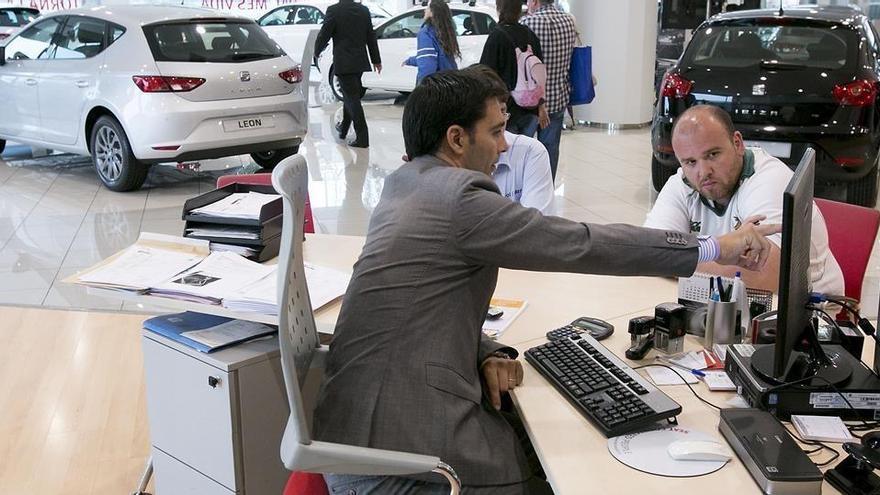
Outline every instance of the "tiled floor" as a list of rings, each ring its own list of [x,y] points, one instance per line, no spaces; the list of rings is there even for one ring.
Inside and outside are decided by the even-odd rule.
[[[147,310],[114,299],[95,296],[61,281],[80,269],[91,265],[133,242],[141,230],[179,235],[184,227],[180,216],[184,200],[212,189],[217,177],[231,170],[206,172],[181,171],[171,167],[153,167],[146,186],[137,192],[113,193],[100,185],[88,158],[65,155],[31,159],[29,147],[11,145],[0,159],[0,304],[110,310]],[[400,120],[403,108],[387,95],[371,95],[365,109],[371,128],[371,148],[367,150],[348,148],[333,139],[332,124],[339,107],[333,105],[311,108],[310,133],[302,149],[309,165],[311,204],[319,232],[360,235],[365,234],[369,216],[378,201],[385,177],[400,165],[403,144]],[[640,224],[653,201],[650,185],[650,134],[648,129],[610,133],[595,129],[578,128],[563,134],[556,198],[558,215],[578,221],[607,223],[618,222]],[[880,259],[876,245],[862,291],[866,314],[876,315],[880,283]],[[235,170],[248,160],[234,158],[214,163]]]

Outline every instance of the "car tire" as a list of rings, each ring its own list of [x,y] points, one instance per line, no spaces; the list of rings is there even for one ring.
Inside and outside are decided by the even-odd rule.
[[[92,158],[98,177],[108,189],[119,192],[135,190],[141,187],[145,181],[149,170],[149,166],[137,160],[133,153],[128,139],[122,126],[115,118],[106,115],[98,118],[92,129],[90,139]]]
[[[5,150],[6,142],[5,140],[0,139],[0,153],[1,153]]]
[[[331,90],[337,101],[343,101],[343,96],[341,88],[341,84],[336,76],[333,67],[329,72],[329,78],[328,82]]]
[[[251,153],[250,158],[262,168],[266,170],[272,170],[282,160],[297,153],[300,146],[293,146],[295,147],[284,148],[277,150],[272,150],[263,152]]]
[[[651,162],[652,184],[655,191],[659,193],[670,177],[676,173],[674,168],[667,167],[653,156],[652,155]]]
[[[862,178],[846,184],[846,192],[847,202],[851,204],[872,208],[876,205],[878,190],[878,172],[880,169],[876,163],[874,168],[866,175]]]

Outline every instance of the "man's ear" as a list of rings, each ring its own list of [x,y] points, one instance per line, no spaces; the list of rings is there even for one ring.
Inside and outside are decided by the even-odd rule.
[[[457,125],[453,125],[447,128],[446,137],[447,144],[451,152],[455,155],[463,155],[465,152],[465,148],[468,137],[467,132],[462,126]]]
[[[742,134],[738,131],[735,131],[733,135],[733,143],[738,155],[743,155],[745,151],[745,146]]]

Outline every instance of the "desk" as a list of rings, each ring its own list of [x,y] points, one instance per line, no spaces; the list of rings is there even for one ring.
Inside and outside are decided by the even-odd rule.
[[[515,390],[513,396],[556,495],[582,494],[589,485],[589,492],[607,494],[650,490],[653,494],[710,493],[759,493],[759,489],[740,461],[736,457],[722,469],[710,475],[694,478],[665,478],[642,473],[617,462],[607,450],[607,439],[578,412],[528,364],[524,362],[524,384]],[[628,345],[627,321],[634,316],[653,313],[653,307],[660,302],[674,301],[677,296],[676,281],[671,279],[636,277],[615,277],[501,270],[496,291],[497,296],[528,300],[529,306],[499,340],[522,351],[544,342],[544,333],[582,315],[603,318],[616,326],[615,334],[602,343],[621,357]],[[303,251],[306,261],[348,271],[359,254],[364,241],[363,237],[308,235]],[[682,426],[702,431],[721,439],[717,428],[719,413],[695,399],[687,386],[662,387],[665,392],[682,405],[683,411],[678,419]],[[147,296],[130,296],[145,303],[253,319],[249,313],[230,313],[222,308]],[[722,407],[734,394],[708,391],[701,382],[693,387],[705,398]],[[325,326],[334,323],[341,304],[337,301],[316,312],[316,319]],[[685,348],[699,348],[699,340],[688,335]],[[865,347],[865,356],[874,355],[870,341]],[[837,493],[826,482],[822,493]],[[827,452],[816,459],[827,460]],[[647,363],[656,351],[642,362]],[[634,367],[641,363],[629,362]]]

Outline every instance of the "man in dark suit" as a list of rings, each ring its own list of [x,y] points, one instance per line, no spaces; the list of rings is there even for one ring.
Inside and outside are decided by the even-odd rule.
[[[333,71],[340,83],[343,95],[343,121],[336,126],[340,138],[344,140],[353,121],[356,138],[348,143],[352,147],[366,148],[369,146],[369,136],[361,100],[365,92],[361,80],[362,73],[371,70],[370,61],[374,70],[380,73],[382,68],[380,55],[370,13],[367,7],[352,0],[341,0],[328,8],[321,29],[316,40],[315,59],[319,57],[331,39],[333,40]]]
[[[315,416],[315,435],[318,440],[438,456],[457,471],[468,495],[513,495],[550,493],[549,486],[528,467],[527,448],[522,448],[512,420],[500,412],[502,396],[522,382],[522,368],[516,350],[486,339],[481,332],[500,268],[622,275],[690,276],[702,259],[754,268],[764,265],[771,245],[763,236],[779,231],[778,226],[749,224],[723,237],[700,239],[695,235],[621,225],[584,224],[546,215],[503,198],[489,174],[507,145],[504,136],[506,117],[501,104],[508,91],[501,79],[488,80],[480,68],[436,73],[425,78],[409,97],[402,119],[408,161],[386,179],[381,198],[372,216],[363,252],[355,265],[337,323]],[[446,494],[449,488],[433,477],[355,476],[325,474],[331,493]]]

